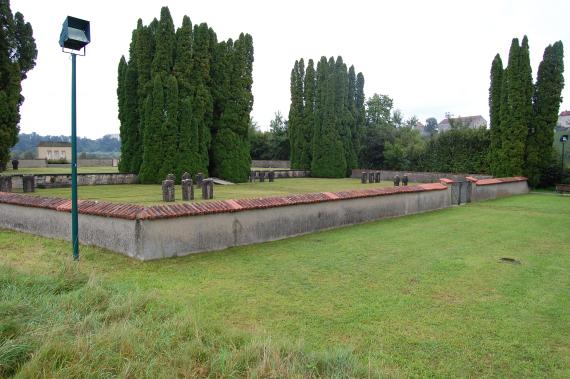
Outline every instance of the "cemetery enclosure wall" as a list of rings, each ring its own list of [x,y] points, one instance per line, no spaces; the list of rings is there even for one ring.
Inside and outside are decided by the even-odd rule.
[[[391,217],[401,216],[451,207],[451,191],[446,185],[434,183],[407,187],[373,188],[332,193],[327,192],[258,199],[242,199],[145,207],[131,204],[116,204],[85,200],[79,202],[80,242],[98,246],[141,260],[150,260],[223,249],[229,247],[275,240],[303,234]],[[71,203],[68,199],[45,198],[20,194],[0,192],[0,227],[51,237],[70,239],[70,213]],[[524,178],[480,180],[474,183],[473,201],[528,192],[528,187]]]
[[[77,174],[78,185],[98,185],[121,184],[133,184],[138,183],[138,177],[136,174],[120,173],[94,173],[90,174]],[[71,187],[71,174],[35,174],[35,185],[39,188],[62,188]],[[17,189],[22,189],[22,175],[12,175],[12,188]]]
[[[251,167],[256,168],[276,168],[289,169],[290,167],[290,161],[286,160],[252,160],[251,165]]]
[[[513,177],[515,178],[491,179],[478,180],[471,190],[471,201],[481,201],[520,194],[529,193],[529,187],[526,178],[520,177]]]
[[[455,174],[449,173],[427,172],[399,171],[390,170],[356,169],[352,170],[351,178],[360,179],[362,172],[377,171],[381,172],[381,180],[386,181],[392,181],[395,176],[399,176],[401,178],[405,175],[407,175],[410,182],[421,183],[429,183],[438,182],[441,178],[446,178],[454,180],[460,180],[468,176],[474,177],[478,179],[487,179],[493,177],[489,175],[477,174]]]

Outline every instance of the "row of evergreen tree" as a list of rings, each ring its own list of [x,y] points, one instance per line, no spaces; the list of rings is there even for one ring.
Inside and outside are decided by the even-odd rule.
[[[137,28],[133,31],[128,62],[123,56],[119,63],[117,92],[119,108],[120,131],[122,144],[119,171],[138,173],[141,183],[158,183],[170,172],[179,177],[186,171],[193,173],[200,172],[221,177],[236,182],[246,181],[250,170],[248,131],[253,100],[251,89],[252,85],[253,44],[250,34],[240,34],[238,39],[218,42],[214,30],[204,23],[193,26],[189,17],[184,15],[182,26],[176,30],[168,8],[163,6],[159,20],[155,19],[146,27],[139,18]]]
[[[303,58],[295,62],[291,75],[291,104],[289,114],[289,135],[291,147],[291,168],[310,169],[313,177],[346,177],[358,164],[359,132],[365,122],[364,76],[360,72],[356,76],[354,66],[348,68],[339,55],[338,59],[322,57],[315,68],[313,60],[309,59],[306,71]]]
[[[532,186],[539,184],[551,161],[553,149],[552,145],[554,129],[557,122],[559,107],[562,100],[561,93],[564,86],[563,46],[561,40],[546,48],[538,70],[537,81],[533,84],[532,71],[530,63],[528,38],[524,36],[521,44],[517,38],[512,40],[507,67],[504,69],[500,54],[496,55],[492,63],[489,99],[491,129],[490,162],[491,173],[497,177],[524,175],[528,177]]]

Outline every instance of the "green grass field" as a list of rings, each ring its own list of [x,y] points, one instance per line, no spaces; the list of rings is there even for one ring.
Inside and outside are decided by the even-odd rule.
[[[385,182],[369,184],[361,184],[359,179],[329,179],[307,178],[290,178],[286,179],[278,179],[274,182],[252,183],[246,183],[231,185],[216,185],[214,191],[214,200],[220,200],[246,198],[255,198],[277,196],[284,196],[294,194],[369,188],[393,186],[393,182]],[[161,185],[107,185],[105,186],[78,186],[78,195],[80,199],[116,202],[125,202],[145,205],[158,204],[165,204],[162,200]],[[41,196],[71,198],[70,188],[63,189],[38,189],[35,194]],[[177,202],[182,202],[181,186],[177,185],[176,190]],[[195,187],[195,201],[201,201],[201,189]]]
[[[529,377],[570,378],[570,247],[568,240],[570,221],[570,198],[543,194],[530,194],[339,229],[284,240],[173,259],[143,263],[96,248],[82,246],[80,263],[72,263],[69,243],[0,229],[0,376],[29,377],[351,377]],[[520,260],[519,265],[498,262],[502,256]]]
[[[1,172],[0,175],[6,175],[29,174],[71,174],[71,168],[54,168],[50,167],[44,168],[21,168],[17,170],[12,170],[11,165],[9,164],[10,168],[5,171]],[[92,173],[118,173],[118,167],[100,166],[98,167],[78,167],[78,173],[83,173],[87,174]]]

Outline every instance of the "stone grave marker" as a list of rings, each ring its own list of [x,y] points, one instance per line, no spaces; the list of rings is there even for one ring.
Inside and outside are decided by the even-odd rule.
[[[182,196],[184,201],[194,200],[194,190],[193,183],[191,178],[186,178],[188,179],[183,179],[181,184],[182,186]]]
[[[396,175],[393,180],[394,184],[394,186],[399,186],[400,184],[400,177],[397,175]]]
[[[23,192],[27,193],[30,192],[35,192],[35,176],[33,175],[23,175],[22,180],[23,188]]]

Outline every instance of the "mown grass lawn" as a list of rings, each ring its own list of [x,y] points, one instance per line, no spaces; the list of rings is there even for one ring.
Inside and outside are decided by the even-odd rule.
[[[530,194],[339,229],[284,240],[173,259],[142,263],[96,248],[82,247],[80,264],[72,263],[69,243],[0,229],[0,376],[16,374],[22,377],[241,377],[246,376],[269,377],[570,377],[570,198],[543,194]],[[501,256],[517,259],[521,265],[499,263]]]
[[[273,182],[266,182],[245,183],[230,185],[215,185],[214,192],[214,200],[221,200],[247,198],[256,198],[316,192],[335,191],[393,186],[393,182],[386,182],[367,184],[361,184],[360,180],[347,178],[339,179],[299,178],[287,178],[285,179],[277,179]],[[165,204],[162,200],[161,185],[106,185],[104,186],[78,186],[78,195],[80,199],[132,203],[145,205],[158,204]],[[38,189],[35,194],[41,196],[71,198],[70,188],[60,188],[58,189]],[[176,190],[177,202],[182,202],[181,186],[177,185]],[[195,201],[201,201],[201,189],[195,186]]]

